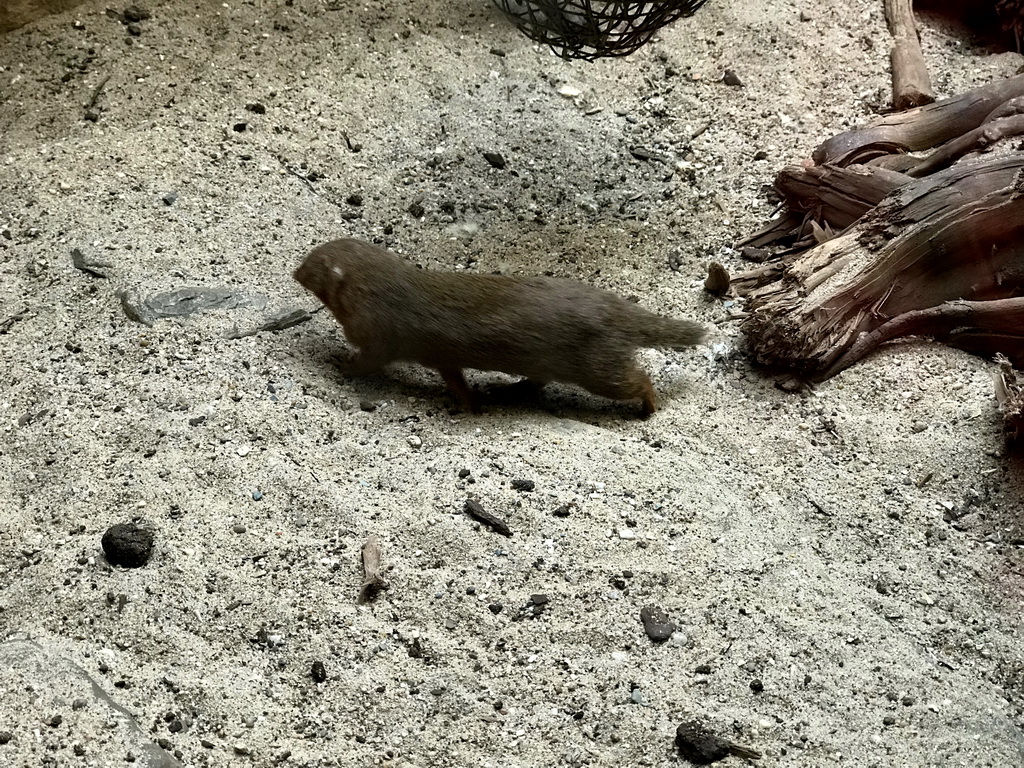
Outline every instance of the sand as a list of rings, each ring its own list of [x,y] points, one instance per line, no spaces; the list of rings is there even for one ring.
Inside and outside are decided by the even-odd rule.
[[[747,360],[733,315],[742,305],[710,298],[701,288],[707,261],[745,268],[731,245],[772,215],[766,187],[779,167],[806,157],[821,140],[867,120],[889,96],[888,40],[880,2],[713,1],[628,59],[568,63],[531,44],[483,1],[407,3],[266,0],[220,3],[167,0],[131,29],[93,0],[0,37],[0,766],[673,766],[675,726],[689,718],[763,753],[762,766],[1015,766],[1024,764],[1021,517],[1024,465],[1005,454],[988,361],[926,342],[895,344],[817,388],[789,394]],[[553,385],[537,403],[491,403],[481,417],[457,413],[437,374],[408,365],[369,379],[345,379],[333,362],[350,352],[328,312],[289,328],[232,338],[283,312],[318,308],[289,275],[311,246],[342,235],[372,240],[427,268],[571,277],[638,298],[643,307],[713,326],[712,340],[690,352],[643,351],[662,409],[642,422],[635,408]],[[924,50],[941,96],[1015,73],[1023,58],[990,49],[933,20],[923,27]],[[197,287],[233,291],[233,307],[139,324],[122,307],[158,293]],[[111,567],[99,545],[108,526],[134,520],[155,532],[155,552],[143,568]],[[362,544],[377,535],[390,589],[359,605]],[[645,605],[659,606],[677,628],[664,644],[648,639],[639,615]],[[469,495],[510,525],[507,538],[462,513]],[[484,390],[504,379],[474,372],[469,382]],[[743,85],[721,82],[731,68]]]

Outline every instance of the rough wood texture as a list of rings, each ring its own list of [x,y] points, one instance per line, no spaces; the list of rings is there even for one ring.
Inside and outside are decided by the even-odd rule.
[[[1024,379],[1015,371],[1011,360],[1002,355],[997,355],[996,359],[999,369],[995,376],[996,394],[1004,420],[1004,428],[1007,438],[1010,442],[1018,442],[1024,435]]]
[[[989,84],[961,95],[879,119],[870,126],[842,133],[823,143],[813,154],[814,163],[821,165],[828,163],[843,165],[866,162],[885,155],[926,150],[961,136],[983,124],[1007,101],[1024,95],[1024,74]]]
[[[900,111],[934,102],[935,98],[921,48],[913,13],[911,0],[885,0],[884,6],[887,23],[894,40],[894,46],[891,52],[891,63],[893,74],[893,107]]]
[[[743,323],[752,352],[762,364],[786,366],[813,378],[826,378],[841,370],[840,359],[849,365],[855,359],[842,357],[862,338],[901,315],[928,309],[956,300],[987,301],[1024,297],[1024,154],[1008,158],[956,166],[898,189],[840,236],[816,246],[774,275],[767,275],[749,293],[748,314]],[[970,337],[979,345],[978,335],[1001,336],[1021,324],[1014,314],[1001,326],[991,323]],[[921,324],[905,320],[900,334],[913,333]]]

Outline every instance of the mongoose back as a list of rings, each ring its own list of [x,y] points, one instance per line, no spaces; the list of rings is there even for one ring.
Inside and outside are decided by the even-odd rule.
[[[461,372],[467,368],[520,375],[539,385],[554,381],[574,384],[600,396],[616,399],[640,399],[645,418],[656,410],[655,395],[649,376],[636,365],[635,350],[648,347],[684,348],[701,342],[706,330],[694,322],[656,315],[608,291],[567,279],[470,274],[421,270],[382,248],[354,239],[339,239],[315,248],[293,274],[296,280],[328,306],[359,353],[349,371],[355,375],[373,372],[393,361],[412,361],[437,370],[463,408],[476,411],[476,402]]]

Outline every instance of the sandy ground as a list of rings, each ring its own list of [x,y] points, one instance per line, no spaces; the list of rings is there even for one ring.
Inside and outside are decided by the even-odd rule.
[[[0,37],[0,766],[664,766],[676,764],[674,726],[689,717],[759,751],[765,766],[1017,766],[1024,763],[1022,464],[1005,457],[988,362],[926,343],[896,345],[813,391],[789,395],[748,363],[728,305],[707,299],[700,286],[708,259],[743,268],[729,245],[772,213],[764,191],[776,169],[869,115],[888,95],[888,41],[879,1],[716,0],[628,60],[566,63],[533,46],[481,0],[413,3],[282,0],[166,2],[131,30],[96,1]],[[340,235],[375,240],[427,268],[568,276],[637,297],[645,307],[716,326],[713,341],[691,352],[643,352],[664,407],[651,419],[567,387],[551,387],[539,404],[491,405],[482,417],[459,414],[434,373],[400,365],[391,375],[347,381],[331,362],[347,348],[326,311],[290,329],[228,339],[282,310],[317,307],[289,276],[309,247]],[[949,95],[1012,73],[1023,63],[928,24],[922,36],[939,92]],[[248,295],[249,305],[142,325],[127,318],[120,299],[199,285]],[[99,547],[107,526],[138,519],[156,533],[155,555],[142,569],[111,568]],[[379,536],[391,588],[370,605],[358,605],[361,545]],[[645,636],[638,612],[659,605],[678,628],[663,645]],[[461,514],[470,493],[513,528],[507,539]],[[72,266],[73,248],[100,273],[102,278]],[[482,152],[501,152],[507,167],[492,168]],[[722,84],[723,69],[734,69],[743,87]],[[476,373],[470,383],[482,388],[501,379]]]

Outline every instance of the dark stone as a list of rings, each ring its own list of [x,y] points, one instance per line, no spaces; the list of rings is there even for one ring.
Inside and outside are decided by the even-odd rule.
[[[247,130],[247,122],[238,122],[233,125],[233,131],[241,133]]]
[[[503,156],[499,153],[495,152],[486,151],[482,153],[485,160],[493,167],[500,170],[506,168],[506,162]]]
[[[460,469],[458,473],[458,477],[463,479],[467,477],[471,474],[471,470],[463,468],[465,469]]]
[[[706,664],[701,664],[694,668],[694,672],[697,674],[705,674],[703,675],[711,674],[712,670],[710,665],[705,663]]]
[[[655,642],[666,642],[671,636],[676,628],[661,608],[653,605],[645,605],[640,612],[640,618],[643,623],[645,632],[650,639]]]
[[[697,721],[685,721],[677,727],[675,742],[681,756],[692,763],[700,765],[705,765],[721,760],[730,755],[752,759],[759,759],[762,755],[757,751],[733,743],[712,733]]]
[[[410,204],[407,210],[409,214],[415,218],[421,218],[425,213],[425,209],[420,201],[415,201]]]
[[[531,595],[530,600],[532,604],[536,606],[540,606],[545,605],[551,601],[548,595],[541,593],[536,593]]]
[[[134,37],[139,37],[142,33],[142,26],[136,23],[129,23],[127,26],[127,30],[130,35]]]
[[[175,191],[171,191],[166,193],[162,196],[162,200],[167,206],[171,206],[177,201],[178,197],[178,193]]]
[[[370,401],[365,400],[361,400],[359,404],[360,409],[365,412],[372,412],[376,410],[377,406],[376,404]]]
[[[323,661],[317,660],[312,663],[310,673],[313,680],[318,683],[324,683],[327,679],[327,674]]]
[[[153,531],[136,525],[132,523],[120,523],[112,526],[104,533],[101,543],[105,556],[111,564],[129,568],[143,567],[148,561],[152,553],[155,539],[155,535]]]
[[[742,87],[743,83],[734,70],[730,69],[725,69],[723,76],[723,83],[728,86],[735,87]]]
[[[750,682],[749,686],[752,692],[757,693],[761,693],[764,689],[764,684],[759,678],[755,678]]]
[[[245,104],[245,109],[255,114],[262,115],[266,113],[266,107],[262,103],[256,102]]]
[[[503,609],[503,605],[499,603],[493,603],[488,606],[489,610],[496,615],[500,613]]]
[[[535,488],[535,482],[532,480],[519,478],[521,479],[514,479],[511,484],[512,489],[521,492],[532,492]]]
[[[125,21],[131,23],[143,21],[147,20],[151,18],[151,13],[145,9],[135,5],[130,5],[124,9],[122,14]]]
[[[363,198],[361,194],[357,193],[352,193],[346,197],[345,202],[350,205],[355,206],[359,206],[363,205]]]
[[[572,504],[565,504],[560,506],[553,511],[553,516],[564,518],[570,516],[572,508]]]

